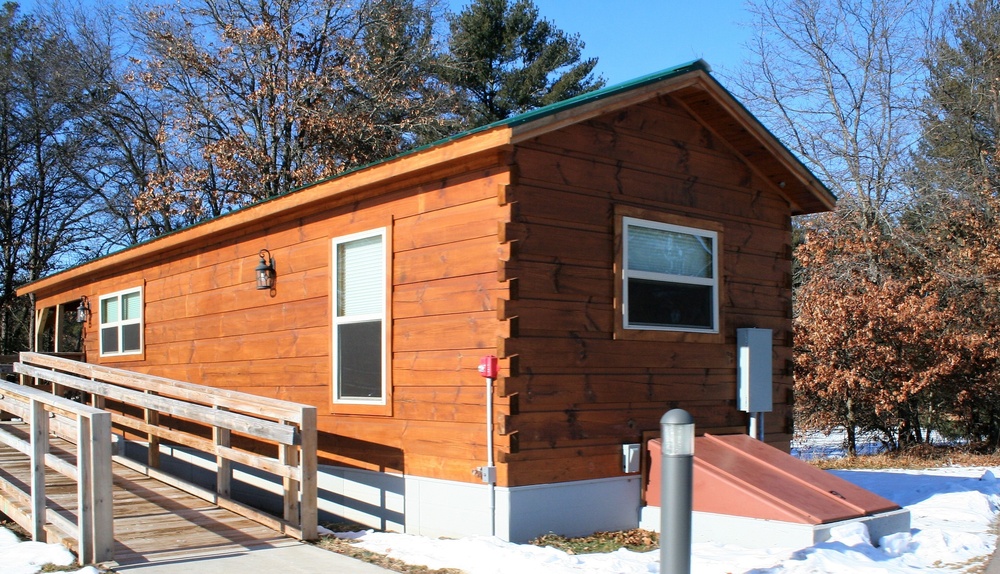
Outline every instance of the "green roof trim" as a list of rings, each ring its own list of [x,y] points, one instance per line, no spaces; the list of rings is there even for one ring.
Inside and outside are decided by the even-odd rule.
[[[711,68],[702,58],[693,61],[643,76],[638,78],[583,94],[517,115],[508,119],[499,121],[484,127],[484,129],[501,126],[518,126],[571,108],[603,99],[677,76],[700,70],[707,73],[711,72]]]

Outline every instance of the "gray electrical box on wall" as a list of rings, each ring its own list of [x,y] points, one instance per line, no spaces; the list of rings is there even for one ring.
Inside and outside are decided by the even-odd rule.
[[[772,329],[744,328],[737,330],[738,360],[737,364],[738,400],[737,406],[741,411],[755,413],[772,412]]]
[[[622,445],[623,462],[622,467],[623,473],[636,473],[640,471],[640,467],[641,445],[633,443]]]

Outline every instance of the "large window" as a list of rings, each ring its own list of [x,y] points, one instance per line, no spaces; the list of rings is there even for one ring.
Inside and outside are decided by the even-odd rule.
[[[142,352],[142,333],[143,329],[142,314],[142,292],[141,287],[101,297],[99,309],[100,319],[100,355],[107,356],[137,354]]]
[[[623,328],[633,329],[717,333],[719,320],[718,232],[624,216],[622,220],[623,240]]]
[[[333,242],[333,290],[334,294],[333,345],[333,376],[334,402],[344,404],[386,404],[386,274],[385,229],[337,238]]]

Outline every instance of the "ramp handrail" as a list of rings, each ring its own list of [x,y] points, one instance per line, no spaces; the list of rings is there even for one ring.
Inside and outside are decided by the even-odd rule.
[[[35,541],[47,541],[47,529],[53,529],[59,537],[75,539],[80,565],[113,560],[114,548],[112,488],[111,417],[107,412],[32,388],[0,380],[0,411],[7,412],[29,423],[29,432],[26,438],[0,427],[0,441],[30,457],[31,470],[30,491],[26,492],[0,476],[0,487],[7,495],[15,498],[30,509],[26,514],[15,507],[4,507],[4,512],[28,530]],[[77,510],[75,523],[58,511],[46,493],[46,468],[50,468],[77,483]],[[50,453],[50,430],[77,445],[76,464],[69,462]]]
[[[15,373],[51,382],[55,390],[69,388],[87,394],[95,407],[107,409],[116,428],[146,437],[150,441],[146,465],[117,455],[115,461],[288,535],[305,540],[317,539],[317,471],[316,433],[317,411],[315,407],[223,389],[34,353],[23,352],[14,367]],[[240,463],[272,474],[282,479],[283,517],[279,518],[232,499],[230,490],[233,474],[232,463]],[[214,491],[166,473],[159,468],[160,440],[200,451],[216,458],[216,487]],[[160,425],[161,415],[171,419],[171,429]],[[243,448],[233,446],[234,438]]]

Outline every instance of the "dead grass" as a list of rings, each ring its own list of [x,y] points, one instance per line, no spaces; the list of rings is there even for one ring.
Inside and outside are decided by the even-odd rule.
[[[608,553],[623,548],[638,552],[646,552],[659,548],[659,537],[658,533],[641,529],[633,529],[625,531],[598,532],[588,536],[569,538],[550,533],[530,541],[531,544],[556,548],[570,554]]]
[[[970,447],[937,446],[931,445],[918,445],[896,452],[832,459],[817,459],[809,461],[813,465],[827,470],[882,469],[898,468],[911,469],[923,469],[953,466],[1000,466],[1000,454],[979,452],[976,448]]]
[[[905,468],[910,469],[921,469],[951,466],[1000,466],[1000,454],[977,452],[975,448],[920,445],[899,452],[834,459],[817,459],[809,462],[819,468],[833,470]],[[624,531],[598,532],[588,536],[566,537],[551,533],[532,540],[531,544],[556,548],[570,554],[608,553],[624,548],[639,552],[655,551],[659,546],[658,533],[639,529]],[[422,565],[411,565],[390,557],[360,548],[350,540],[326,536],[317,543],[318,547],[369,563],[402,574],[465,574],[461,570],[452,568],[432,569]],[[336,532],[354,532],[367,529],[359,524],[342,523],[325,525],[329,530]],[[26,532],[15,523],[0,519],[0,526],[13,531],[24,539],[29,539]],[[61,567],[46,565],[41,572],[57,572],[77,570],[78,566]]]
[[[63,572],[75,572],[81,569],[81,566],[75,563],[69,565],[63,566],[59,566],[49,563],[44,565],[43,565],[39,571],[44,574]]]
[[[530,544],[553,547],[570,554],[607,553],[624,547],[634,551],[643,552],[658,549],[658,533],[637,529],[633,530],[612,532],[599,532],[589,536],[569,538],[550,533],[531,541]],[[360,548],[350,540],[328,536],[321,539],[317,546],[349,557],[373,564],[392,571],[404,574],[463,574],[462,570],[452,568],[432,569],[422,565],[411,565],[390,557]],[[355,529],[347,528],[342,531],[361,530],[365,528],[358,525]]]

